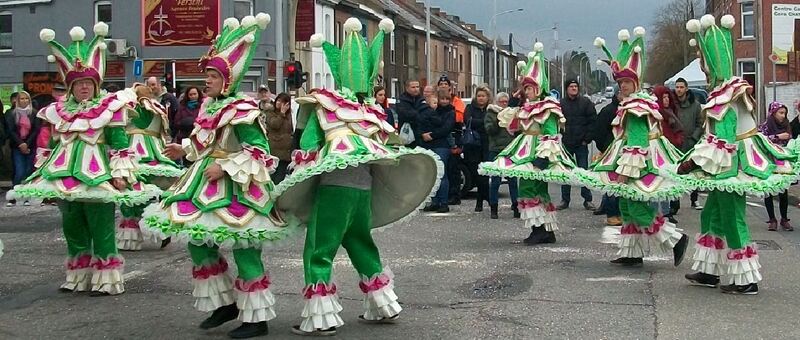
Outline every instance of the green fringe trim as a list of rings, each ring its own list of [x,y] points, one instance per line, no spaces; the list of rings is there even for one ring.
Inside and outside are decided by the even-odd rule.
[[[368,163],[379,161],[385,161],[398,160],[404,156],[410,155],[423,154],[430,156],[439,162],[442,162],[435,153],[429,150],[418,147],[411,149],[404,147],[390,150],[389,154],[385,155],[375,154],[348,155],[328,154],[321,162],[314,166],[294,171],[275,187],[274,196],[279,196],[290,187],[322,174],[352,167],[356,167]]]
[[[693,189],[676,181],[673,186],[658,190],[652,193],[646,193],[637,189],[631,184],[607,183],[601,181],[595,173],[577,167],[574,171],[574,175],[582,184],[595,190],[603,192],[611,196],[620,197],[636,201],[645,201],[660,202],[678,199]],[[669,176],[666,180],[672,180]]]
[[[696,171],[686,175],[678,175],[674,169],[661,170],[683,185],[695,190],[708,191],[723,191],[733,193],[740,195],[750,195],[758,197],[780,194],[798,180],[797,173],[800,173],[800,169],[796,163],[792,165],[796,175],[773,174],[763,180],[747,175],[755,180],[751,182],[743,182],[737,177],[733,177],[725,179],[715,179],[709,175],[707,178],[700,178],[696,175],[704,172],[700,171]]]
[[[555,170],[549,169],[533,171],[526,171],[510,169],[502,169],[495,166],[490,162],[486,162],[479,165],[478,173],[485,176],[511,177],[529,180],[533,180],[570,185],[580,184],[579,180],[570,173],[559,170]]]
[[[298,235],[301,228],[300,220],[293,216],[285,216],[286,225],[279,231],[275,231],[260,229],[252,229],[237,230],[224,225],[220,225],[211,227],[199,224],[188,225],[172,223],[169,219],[155,215],[143,217],[140,221],[140,226],[147,233],[165,237],[170,236],[175,238],[177,242],[186,242],[196,245],[217,246],[224,249],[235,249],[260,247],[290,238],[294,235]],[[159,202],[151,205],[160,208]]]
[[[160,196],[163,191],[156,186],[151,184],[143,184],[143,190],[139,191],[127,191],[117,194],[109,192],[108,193],[94,192],[79,192],[71,194],[65,194],[57,190],[42,189],[29,185],[17,185],[10,194],[10,197],[21,198],[56,199],[60,199],[70,201],[90,201],[120,204],[130,206],[140,205]]]
[[[173,166],[161,164],[153,166],[154,165],[140,164],[137,164],[137,168],[134,174],[138,177],[148,176],[159,177],[164,177],[177,178],[183,175],[186,169],[177,168]]]

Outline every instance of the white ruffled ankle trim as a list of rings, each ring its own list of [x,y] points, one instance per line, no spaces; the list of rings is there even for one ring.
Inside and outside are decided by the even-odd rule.
[[[618,244],[619,250],[616,254],[621,257],[632,258],[640,258],[644,257],[644,252],[642,234],[622,234]]]
[[[312,332],[316,329],[321,330],[328,329],[332,327],[341,327],[344,323],[339,314],[343,309],[338,300],[338,296],[335,292],[335,286],[332,286],[332,289],[327,289],[325,295],[315,294],[310,296],[310,298],[306,298],[304,307],[301,315],[303,319],[300,325],[301,330],[307,332]],[[306,293],[310,289],[315,292],[316,285],[312,285],[305,289]],[[321,283],[319,285],[325,285]]]
[[[127,228],[118,228],[116,232],[116,245],[119,250],[141,250],[143,241],[144,240],[141,232],[139,229]]]
[[[92,275],[91,281],[92,285],[92,291],[107,293],[111,295],[116,295],[124,292],[124,282],[121,268],[116,269],[111,269],[95,270]]]
[[[83,268],[79,269],[71,269],[66,270],[66,282],[60,286],[61,288],[66,289],[77,292],[82,291],[89,291],[91,282],[91,268]]]
[[[655,242],[657,247],[663,252],[670,253],[677,243],[683,236],[682,232],[683,230],[679,228],[674,224],[668,221],[662,216],[658,216],[649,229],[644,230],[644,235],[648,241],[648,245]]]
[[[381,273],[370,279],[360,281],[360,287],[365,293],[363,305],[365,309],[363,317],[366,320],[379,320],[396,316],[403,310],[397,301],[397,297],[393,290],[394,286],[394,274],[387,268]]]
[[[710,275],[720,276],[726,273],[726,264],[727,260],[724,239],[710,235],[698,235],[694,253],[692,269]]]
[[[542,203],[537,199],[524,199],[519,201],[519,209],[523,223],[523,227],[527,229],[533,226],[543,226],[549,232],[558,230],[558,225],[555,206],[551,203]]]
[[[206,279],[193,279],[194,288],[192,294],[195,298],[194,308],[202,312],[210,312],[222,307],[234,303],[233,282],[226,272],[221,274],[211,276]]]
[[[759,282],[763,279],[759,270],[761,266],[759,262],[759,257],[756,251],[755,244],[751,244],[743,249],[731,250],[727,256],[727,272],[730,276],[730,283],[737,285],[746,285]]]
[[[265,274],[257,279],[249,281],[245,281],[241,279],[237,279],[235,283],[237,298],[237,306],[240,311],[239,318],[242,322],[249,323],[268,321],[275,318],[276,314],[274,310],[275,300],[274,296],[269,288],[270,282],[269,276]]]

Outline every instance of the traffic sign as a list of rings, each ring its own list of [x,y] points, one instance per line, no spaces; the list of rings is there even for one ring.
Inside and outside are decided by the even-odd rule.
[[[773,62],[773,63],[777,63],[780,61],[780,57],[777,54],[773,53],[769,55],[769,60]]]
[[[141,59],[135,59],[134,62],[133,71],[134,69],[134,76],[139,77],[141,77],[143,72],[143,60]]]

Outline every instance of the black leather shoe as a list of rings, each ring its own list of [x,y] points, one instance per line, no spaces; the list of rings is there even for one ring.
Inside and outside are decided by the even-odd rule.
[[[699,272],[691,274],[686,274],[684,277],[694,285],[712,288],[716,288],[719,284],[719,276]]]
[[[268,334],[268,326],[266,320],[261,322],[253,323],[243,323],[237,328],[227,333],[229,337],[235,339],[241,339],[254,337]]]
[[[683,233],[681,238],[676,244],[673,248],[674,260],[674,266],[679,266],[683,260],[685,255],[686,250],[688,246],[688,236]]]
[[[171,243],[171,237],[167,237],[166,239],[162,240],[160,248],[162,249],[164,248]]]
[[[483,210],[483,201],[479,199],[478,200],[476,203],[476,205],[474,211],[477,212],[482,212]]]
[[[593,211],[597,210],[597,209],[592,202],[588,201],[584,201],[583,206],[586,210]]]
[[[611,260],[610,263],[628,267],[637,266],[642,266],[643,264],[643,259],[641,258],[625,257],[621,257],[614,260]]]
[[[556,208],[558,211],[565,210],[569,208],[569,202],[561,202],[561,204]]]
[[[229,305],[218,308],[207,318],[198,326],[202,329],[209,329],[217,327],[229,321],[236,319],[239,313],[239,311],[235,303]]]
[[[490,218],[493,219],[497,219],[499,218],[498,213],[498,204],[490,204]]]
[[[747,285],[735,285],[731,284],[731,285],[720,286],[720,288],[723,293],[741,295],[758,295],[758,287],[756,283],[752,283]]]

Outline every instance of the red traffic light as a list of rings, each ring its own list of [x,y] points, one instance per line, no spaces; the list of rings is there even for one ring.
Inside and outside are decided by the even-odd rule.
[[[292,64],[287,66],[287,72],[292,73],[296,71],[296,69],[295,65]]]

